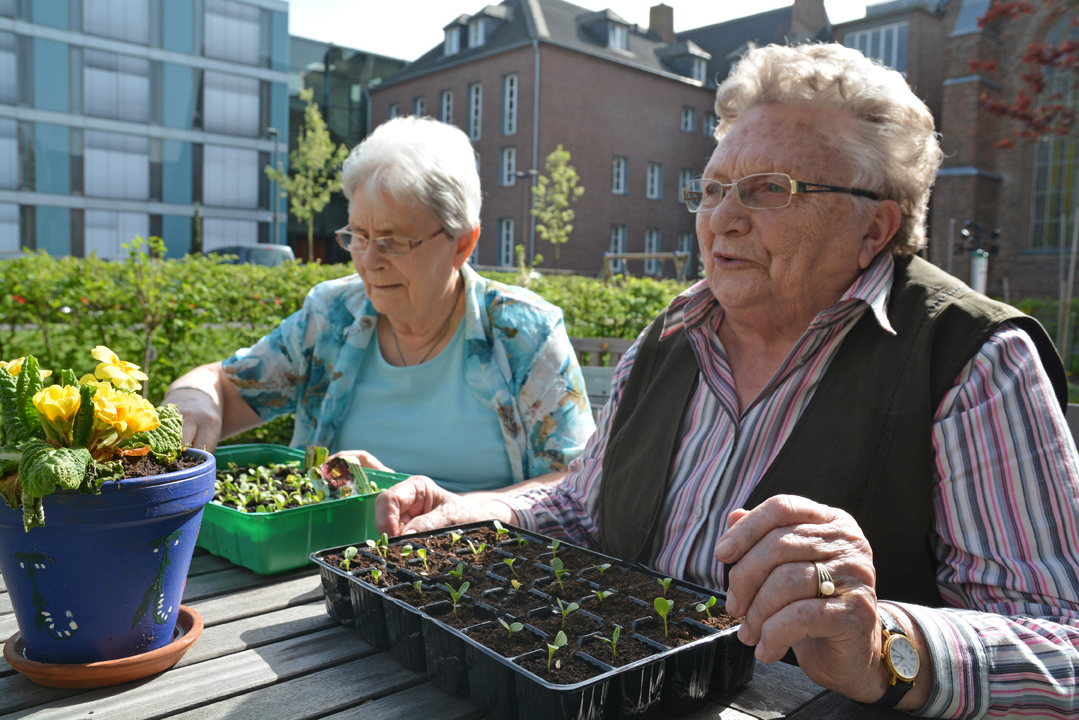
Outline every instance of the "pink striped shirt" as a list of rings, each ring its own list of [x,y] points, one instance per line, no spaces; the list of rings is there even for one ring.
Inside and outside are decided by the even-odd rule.
[[[962,371],[936,411],[932,438],[936,461],[935,517],[929,543],[938,561],[937,586],[951,608],[937,609],[903,605],[926,635],[935,676],[933,694],[919,715],[960,718],[1017,714],[1079,718],[1079,687],[1074,676],[1079,665],[1079,455],[1032,342],[1025,332],[1005,323]],[[680,432],[662,519],[656,569],[707,586],[722,588],[723,567],[712,555],[731,510],[741,507],[773,461],[810,399],[849,329],[869,310],[884,330],[893,333],[886,310],[894,272],[892,257],[882,254],[838,301],[817,316],[756,400],[740,414],[731,370],[716,332],[724,313],[705,282],[698,283],[674,300],[668,310],[663,336],[685,328],[702,372]],[[610,401],[601,413],[597,430],[559,488],[534,490],[507,499],[521,525],[586,546],[598,547],[597,502],[606,437],[637,349],[636,342],[616,368]]]

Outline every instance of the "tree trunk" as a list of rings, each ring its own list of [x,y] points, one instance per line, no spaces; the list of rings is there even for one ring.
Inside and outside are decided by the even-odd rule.
[[[313,263],[313,218],[308,224],[308,263]]]

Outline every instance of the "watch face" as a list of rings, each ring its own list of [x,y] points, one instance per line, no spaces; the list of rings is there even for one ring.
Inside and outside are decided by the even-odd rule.
[[[919,659],[916,648],[909,639],[901,635],[891,636],[887,651],[887,656],[894,671],[903,679],[907,681],[913,681],[917,675],[919,667]]]

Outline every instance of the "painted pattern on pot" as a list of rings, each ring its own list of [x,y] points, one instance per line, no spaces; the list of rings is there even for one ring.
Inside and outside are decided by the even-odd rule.
[[[183,530],[178,530],[170,534],[150,541],[148,545],[154,548],[153,553],[161,553],[161,557],[157,571],[138,608],[133,619],[131,626],[133,630],[142,619],[150,605],[154,604],[153,621],[160,626],[166,623],[173,610],[172,605],[162,614],[162,609],[166,600],[162,590],[165,572],[166,568],[170,566],[169,553],[170,548],[179,545],[179,539],[183,534]]]
[[[41,594],[37,585],[36,578],[37,573],[45,569],[45,562],[56,562],[45,553],[15,552],[15,558],[20,562],[20,568],[25,569],[33,588],[31,603],[37,610],[34,619],[35,627],[39,632],[46,628],[50,636],[58,640],[70,639],[79,629],[70,610],[64,612],[67,626],[58,630],[56,626],[56,618],[49,612],[44,609],[50,605]]]

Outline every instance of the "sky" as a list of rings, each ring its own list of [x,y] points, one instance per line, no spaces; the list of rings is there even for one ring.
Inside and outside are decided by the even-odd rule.
[[[442,28],[460,14],[473,14],[489,4],[497,4],[497,0],[406,0],[291,0],[289,12],[289,30],[291,34],[410,61],[414,60],[443,40]],[[665,0],[674,10],[674,25],[677,32],[791,5],[793,0]],[[594,10],[609,8],[629,22],[648,27],[649,8],[661,0],[574,0],[575,4]],[[825,6],[832,24],[860,18],[865,14],[866,0],[825,0]]]

